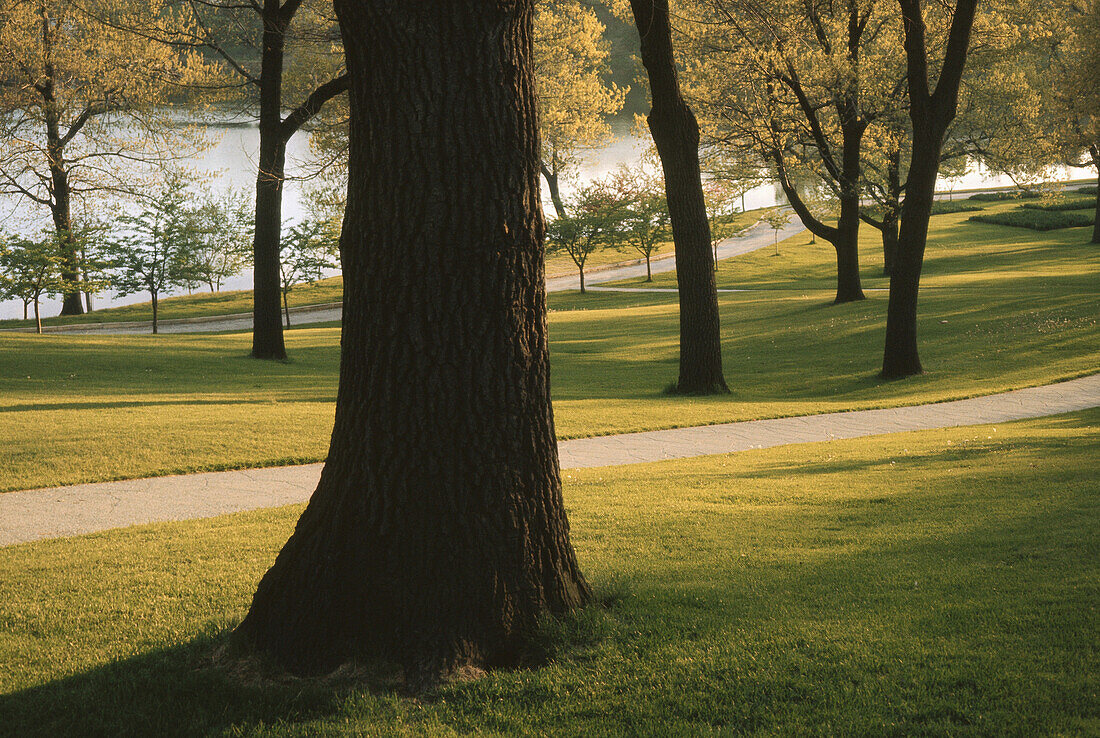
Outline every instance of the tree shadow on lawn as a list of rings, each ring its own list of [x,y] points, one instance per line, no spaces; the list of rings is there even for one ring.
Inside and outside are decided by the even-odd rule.
[[[210,633],[174,647],[150,651],[62,679],[0,697],[0,736],[99,736],[188,736],[220,733],[236,725],[296,722],[333,713],[357,687],[353,679],[304,680],[288,677],[262,679],[221,663],[219,655],[228,643],[230,630],[209,628]]]
[[[868,520],[849,526],[843,537],[867,545],[789,561],[721,567],[700,584],[698,563],[682,571],[662,563],[631,585],[626,601],[614,605],[618,622],[599,632],[614,658],[602,663],[593,705],[608,698],[606,691],[629,694],[652,689],[646,674],[660,673],[661,692],[621,705],[611,724],[626,730],[636,718],[643,724],[725,725],[735,731],[808,725],[823,717],[861,733],[890,724],[907,733],[945,726],[1026,727],[1043,733],[1086,703],[1087,675],[1076,671],[1061,682],[1033,683],[1032,671],[1066,667],[1085,630],[1070,616],[1088,595],[1064,582],[1096,566],[1078,555],[1087,544],[1085,512],[1068,499],[1038,511],[1023,504],[984,517],[980,501],[968,526],[950,531],[927,531],[867,500]],[[160,736],[209,734],[339,718],[355,695],[397,696],[398,690],[346,674],[325,680],[259,679],[218,661],[230,631],[211,624],[205,634],[178,646],[153,651],[0,697],[0,735]],[[553,712],[583,721],[566,726],[579,732],[587,721],[607,727],[579,698],[561,699],[537,677],[510,688],[474,682],[447,696],[448,704],[465,706],[451,715],[476,729],[501,699],[522,710],[508,719],[537,724],[553,715],[534,715],[553,702]],[[811,541],[835,521],[836,509],[823,508],[802,519]],[[969,652],[969,641],[1004,631],[1006,651]],[[669,653],[685,654],[691,668],[666,669],[661,660]],[[898,531],[890,537],[867,540],[867,525]],[[932,634],[939,640],[935,656],[918,646]],[[1033,616],[1047,600],[1060,603],[1056,612]],[[852,685],[861,685],[857,707],[847,706]],[[699,699],[676,696],[699,694],[707,706],[704,716],[695,713]],[[943,517],[955,519],[961,512],[954,508]],[[1024,701],[1039,709],[1020,710]]]

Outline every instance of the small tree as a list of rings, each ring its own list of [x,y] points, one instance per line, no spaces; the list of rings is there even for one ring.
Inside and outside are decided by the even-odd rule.
[[[622,205],[621,242],[645,257],[647,271],[646,282],[652,281],[651,257],[661,243],[671,239],[670,218],[662,179],[639,168],[621,167],[612,180],[613,196]]]
[[[212,293],[219,293],[224,281],[240,273],[251,261],[254,225],[251,199],[244,191],[230,190],[218,199],[207,192],[196,212],[197,225],[195,246],[191,254],[193,271],[196,281],[208,286]]]
[[[154,199],[154,203],[137,215],[125,215],[118,220],[127,230],[126,234],[110,243],[108,249],[111,256],[115,287],[120,296],[144,292],[150,294],[152,309],[152,333],[158,333],[159,297],[172,287],[183,286],[195,280],[193,252],[201,238],[201,224],[196,208],[187,206],[188,194],[180,177],[173,175]]]
[[[53,237],[48,236],[40,240],[20,238],[8,239],[6,246],[0,246],[0,292],[22,300],[24,305],[24,319],[26,319],[28,306],[33,303],[37,334],[42,332],[40,301],[43,295],[61,294],[68,286],[61,273],[63,258]]]
[[[546,248],[549,253],[567,252],[579,270],[581,294],[586,293],[584,271],[587,260],[595,251],[616,246],[623,236],[627,214],[627,206],[612,189],[600,182],[581,189],[566,208],[570,215],[561,216],[546,225]]]
[[[774,234],[775,256],[779,256],[778,243],[778,231],[791,221],[791,210],[780,207],[768,209],[763,218],[773,230]]]
[[[280,255],[280,269],[281,287],[286,327],[290,327],[288,296],[294,286],[303,283],[312,284],[322,278],[325,270],[338,267],[338,240],[333,236],[329,221],[319,219],[309,218],[289,228],[282,241]]]
[[[743,194],[728,182],[720,180],[711,180],[704,183],[704,198],[710,229],[712,250],[714,254],[714,270],[718,271],[718,246],[722,241],[740,234],[744,229],[737,224],[736,214],[740,211],[736,204]]]

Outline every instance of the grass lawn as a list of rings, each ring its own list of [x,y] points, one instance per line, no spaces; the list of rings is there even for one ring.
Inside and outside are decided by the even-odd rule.
[[[757,284],[784,284],[787,288],[721,295],[726,374],[733,392],[727,397],[667,397],[660,391],[675,378],[678,359],[678,312],[674,294],[552,294],[550,324],[556,423],[560,437],[570,437],[945,400],[1041,384],[1088,374],[1099,369],[1100,255],[1083,229],[1046,234],[965,222],[966,213],[936,218],[921,306],[921,347],[928,375],[897,382],[877,381],[884,327],[885,293],[857,304],[831,306],[832,288],[818,284],[830,270],[827,247],[807,245],[801,236],[784,245],[781,260],[757,252],[722,264],[723,281],[743,272]],[[250,335],[85,336],[0,334],[0,491],[89,481],[321,460],[327,450],[336,390],[339,328],[297,328],[286,335],[292,360],[284,364],[249,360]],[[804,280],[778,274],[795,267],[808,273]]]
[[[542,645],[552,656],[542,668],[498,672],[473,682],[448,685],[431,699],[413,700],[336,676],[328,681],[259,680],[213,659],[301,510],[298,506],[182,523],[163,524],[0,549],[0,735],[647,735],[758,734],[899,735],[1095,735],[1099,730],[1100,487],[1095,476],[1100,410],[1054,418],[798,446],[646,465],[569,472],[564,491],[580,560],[602,603],[544,633]]]

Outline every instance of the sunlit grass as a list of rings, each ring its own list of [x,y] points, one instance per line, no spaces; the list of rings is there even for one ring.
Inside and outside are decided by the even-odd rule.
[[[1096,679],[1100,666],[1096,606],[1100,598],[1100,488],[1094,475],[1100,410],[1055,418],[782,448],[673,462],[567,473],[564,493],[581,564],[603,603],[545,634],[554,656],[543,668],[497,672],[422,700],[366,691],[355,682],[258,681],[214,665],[214,652],[244,613],[259,578],[291,531],[300,506],[173,524],[156,525],[0,549],[0,735],[696,735],[718,733],[866,735],[1085,735],[1100,729]]]

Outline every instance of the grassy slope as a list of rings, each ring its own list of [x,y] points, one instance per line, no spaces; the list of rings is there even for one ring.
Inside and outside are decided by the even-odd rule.
[[[1094,475],[1100,410],[1056,418],[792,447],[640,466],[570,472],[564,488],[578,554],[599,596],[611,600],[545,635],[555,657],[542,669],[503,672],[446,688],[434,700],[412,701],[384,691],[371,695],[344,682],[259,681],[212,664],[212,653],[243,614],[258,580],[291,530],[300,506],[184,523],[158,525],[0,549],[0,735],[455,735],[698,735],[721,729],[735,734],[932,735],[1095,734],[1100,728],[1097,604],[1100,600],[1099,489]]]
[[[723,265],[722,276],[736,269],[758,284],[784,283],[775,272],[796,268],[807,273],[803,289],[722,295],[725,362],[732,395],[712,398],[665,397],[659,392],[676,375],[678,314],[673,294],[554,294],[550,301],[554,399],[558,433],[568,437],[943,400],[1039,384],[1095,372],[1100,365],[1097,337],[1098,254],[1081,229],[1049,235],[967,223],[963,214],[940,217],[930,250],[927,288],[922,299],[922,352],[929,375],[887,384],[875,379],[882,343],[885,293],[858,304],[836,307],[829,304],[827,251],[800,238],[784,246],[785,259],[754,253]],[[288,332],[289,364],[248,360],[249,335],[100,336],[0,335],[0,490],[200,470],[320,460],[327,449],[336,387],[338,328],[303,328]]]

